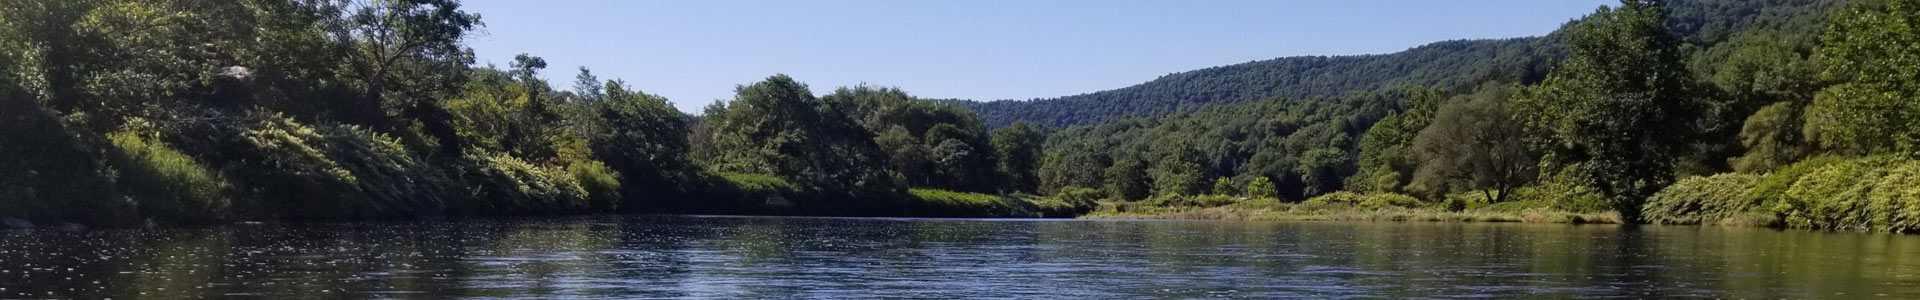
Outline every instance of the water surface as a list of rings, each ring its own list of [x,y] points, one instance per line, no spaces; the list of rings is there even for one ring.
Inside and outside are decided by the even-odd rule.
[[[0,298],[173,298],[228,297],[340,299],[381,298],[1058,298],[1085,299],[1130,298],[1643,298],[1652,297],[1920,299],[1920,237],[1711,227],[1628,227],[1543,224],[877,219],[742,217],[607,216],[599,217],[225,226],[205,228],[114,230],[0,230]]]

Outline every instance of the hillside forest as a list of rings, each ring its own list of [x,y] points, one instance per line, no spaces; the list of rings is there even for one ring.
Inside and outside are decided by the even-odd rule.
[[[0,0],[0,217],[15,223],[112,226],[185,225],[245,221],[328,221],[433,217],[639,213],[956,217],[1062,217],[1161,213],[1214,209],[1299,214],[1393,211],[1611,214],[1628,223],[1745,225],[1892,232],[1920,231],[1920,110],[1920,68],[1920,0],[1626,1],[1599,9],[1541,37],[1442,42],[1384,55],[1285,58],[1179,73],[1133,87],[1054,99],[983,102],[918,97],[896,87],[854,86],[819,90],[784,74],[738,85],[734,97],[691,115],[623,80],[598,78],[588,67],[554,72],[541,57],[524,53],[505,66],[477,64],[464,39],[484,27],[484,19],[453,0],[334,1],[240,0]],[[554,86],[544,75],[573,76],[574,86]]]

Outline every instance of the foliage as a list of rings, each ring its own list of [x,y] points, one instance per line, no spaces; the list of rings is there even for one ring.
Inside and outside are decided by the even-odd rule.
[[[1759,176],[1748,174],[1722,174],[1709,177],[1691,177],[1680,180],[1651,197],[1642,209],[1648,223],[1659,224],[1710,224],[1755,213],[1762,207],[1758,203],[1754,203],[1746,195],[1758,181]]]
[[[231,204],[231,185],[216,171],[160,141],[151,123],[141,119],[128,121],[127,129],[111,134],[109,138],[118,152],[116,164],[120,171],[120,183],[130,190],[126,193],[142,215],[156,217],[167,223],[204,223],[223,219]]]
[[[1413,145],[1417,136],[1433,122],[1434,115],[1444,101],[1437,89],[1417,89],[1409,92],[1405,111],[1392,113],[1373,124],[1362,136],[1359,148],[1358,172],[1347,179],[1346,185],[1349,189],[1370,192],[1404,192],[1420,165]]]
[[[225,147],[231,151],[223,160],[231,163],[223,167],[241,190],[250,191],[251,209],[276,218],[307,220],[385,218],[436,212],[443,207],[449,180],[437,169],[411,156],[398,140],[359,127],[339,125],[309,126],[276,114],[244,120]]]
[[[1679,42],[1662,24],[1663,2],[1628,0],[1619,8],[1603,8],[1571,28],[1568,39],[1570,55],[1542,85],[1531,90],[1520,103],[1523,110],[1531,112],[1526,124],[1546,133],[1540,143],[1551,155],[1551,161],[1581,173],[1630,221],[1638,221],[1639,204],[1672,180],[1672,172],[1691,134],[1689,125],[1699,105],[1693,97],[1691,75],[1684,67]]]
[[[1049,132],[1046,128],[1027,122],[1016,122],[1008,126],[996,129],[991,132],[991,141],[998,174],[1004,178],[1004,191],[1033,192],[1038,190],[1040,182],[1037,172],[1043,163],[1044,145]]]
[[[1245,196],[1255,199],[1266,199],[1279,200],[1279,195],[1271,180],[1264,176],[1256,176],[1247,184]]]
[[[1528,135],[1507,102],[1518,87],[1493,85],[1485,87],[1464,99],[1455,100],[1440,108],[1432,124],[1421,131],[1413,140],[1413,154],[1419,161],[1414,180],[1420,190],[1436,195],[1446,195],[1456,187],[1484,191],[1490,203],[1502,203],[1510,192],[1531,182],[1537,174],[1537,157],[1524,142]]]
[[[1803,158],[1807,152],[1801,134],[1802,119],[1799,104],[1792,102],[1779,102],[1762,108],[1747,119],[1738,137],[1745,151],[1743,155],[1732,159],[1731,164],[1734,170],[1741,172],[1756,173],[1769,172]]]
[[[1413,197],[1401,194],[1385,193],[1375,193],[1365,194],[1341,191],[1314,197],[1302,202],[1296,209],[1308,209],[1355,208],[1367,210],[1373,210],[1394,207],[1408,208],[1420,206],[1421,202]]]
[[[712,125],[702,128],[708,132],[696,134],[695,160],[717,171],[776,175],[812,191],[830,191],[842,195],[819,200],[824,201],[885,201],[904,194],[900,183],[887,174],[881,151],[864,130],[840,110],[814,97],[806,86],[784,75],[776,75],[754,84],[740,86],[733,101],[710,107],[703,121]],[[843,207],[877,207],[885,204],[849,205],[818,203],[822,206]]]
[[[1806,111],[1806,138],[1825,148],[1856,155],[1880,154],[1920,155],[1920,124],[1915,122],[1920,116],[1920,104],[1910,100],[1920,96],[1920,71],[1905,62],[1920,60],[1920,32],[1915,32],[1916,24],[1920,24],[1920,1],[1904,0],[1867,1],[1834,15],[1817,56],[1825,67],[1820,73],[1822,79],[1836,83],[1820,91]]]

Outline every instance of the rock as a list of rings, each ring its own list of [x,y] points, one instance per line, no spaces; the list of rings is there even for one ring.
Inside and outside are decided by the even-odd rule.
[[[16,218],[0,218],[0,227],[9,228],[26,229],[34,227],[33,224],[25,220]]]

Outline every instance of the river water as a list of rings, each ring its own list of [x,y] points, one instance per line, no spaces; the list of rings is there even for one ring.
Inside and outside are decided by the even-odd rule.
[[[597,217],[223,226],[203,228],[116,230],[0,230],[0,298],[190,298],[223,297],[290,299],[434,298],[1069,298],[1643,298],[1656,297],[1920,299],[1920,237],[1882,234],[1832,233],[1713,227],[1636,227],[1542,224],[894,219],[651,216],[603,216]]]

